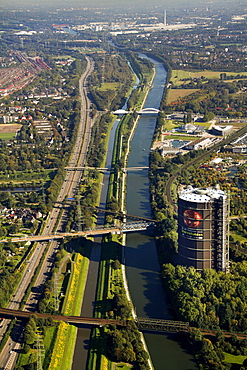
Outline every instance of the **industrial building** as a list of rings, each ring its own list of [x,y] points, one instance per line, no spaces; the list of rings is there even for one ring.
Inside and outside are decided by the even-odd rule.
[[[215,144],[215,138],[209,138],[205,137],[207,138],[201,138],[197,140],[189,142],[189,143],[184,146],[184,149],[191,150],[205,149],[206,148],[214,144]]]
[[[195,188],[189,186],[178,192],[178,263],[182,265],[195,267],[198,271],[207,268],[211,268],[220,271],[228,271],[229,248],[228,244],[228,214],[229,210],[228,201],[228,195],[218,187],[214,188]]]
[[[233,126],[231,125],[216,125],[212,126],[212,134],[215,135],[222,136],[226,136],[230,134],[233,130]]]

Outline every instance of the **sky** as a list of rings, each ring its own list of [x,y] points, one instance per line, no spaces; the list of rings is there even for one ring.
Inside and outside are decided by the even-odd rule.
[[[229,1],[224,0],[169,0],[106,0],[43,0],[0,0],[1,7],[15,8],[20,7],[26,8],[39,7],[45,7],[64,8],[68,9],[71,7],[112,7],[116,8],[131,7],[148,7],[153,8],[157,6],[159,7],[161,6],[168,9],[172,7],[182,8],[187,7],[196,7],[209,5],[210,6],[218,5],[219,3],[223,4]],[[234,4],[244,2],[244,0],[233,0]]]

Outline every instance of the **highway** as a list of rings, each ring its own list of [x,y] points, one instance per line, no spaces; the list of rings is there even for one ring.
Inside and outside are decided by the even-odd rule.
[[[48,248],[46,255],[41,267],[33,288],[25,304],[24,310],[29,311],[35,311],[43,289],[44,284],[54,263],[55,254],[58,248],[57,240],[50,243],[44,242],[36,244],[35,249],[32,255],[29,259],[21,280],[7,308],[14,309],[19,309],[21,303],[23,299],[25,292],[29,285],[32,277],[39,264],[45,249]],[[92,60],[86,56],[87,64],[86,69],[79,82],[79,89],[81,101],[80,121],[76,141],[69,160],[68,167],[85,167],[86,156],[91,135],[92,123],[90,116],[90,102],[87,96],[87,79],[93,70],[94,66]],[[74,197],[77,193],[78,188],[83,171],[71,171],[67,168],[65,179],[60,191],[57,200],[61,202],[67,197]],[[0,369],[4,369],[8,370],[13,369],[17,358],[17,352],[21,345],[21,340],[18,334],[19,338],[15,341],[10,338],[7,342],[1,353],[0,360]],[[63,206],[64,211],[56,229],[62,231],[67,218],[66,214],[71,206],[59,204],[51,210],[44,229],[41,234],[45,236],[53,233],[60,210]],[[2,339],[10,320],[4,319],[0,328],[0,339]]]

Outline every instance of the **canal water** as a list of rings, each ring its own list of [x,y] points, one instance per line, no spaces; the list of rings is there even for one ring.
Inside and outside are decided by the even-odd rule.
[[[138,316],[160,319],[175,319],[169,311],[160,276],[160,268],[157,257],[154,239],[143,233],[128,233],[126,239],[125,258],[127,279],[131,297]],[[152,362],[155,370],[192,370],[197,368],[192,355],[186,350],[185,345],[179,342],[179,337],[174,334],[145,334],[145,338]],[[149,197],[149,182],[147,169],[139,171],[129,171],[127,179],[127,213],[138,216],[151,217]],[[142,115],[140,119],[131,144],[131,150],[128,161],[127,167],[143,167],[148,166],[148,159],[154,131],[156,122],[157,116]],[[151,59],[155,66],[156,71],[156,75],[153,82],[153,87],[150,91],[144,107],[147,108],[159,108],[160,103],[167,74],[162,64]]]

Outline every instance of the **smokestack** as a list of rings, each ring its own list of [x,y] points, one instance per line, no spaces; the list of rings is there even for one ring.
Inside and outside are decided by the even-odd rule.
[[[164,26],[168,25],[167,24],[166,17],[166,10],[164,10]]]

